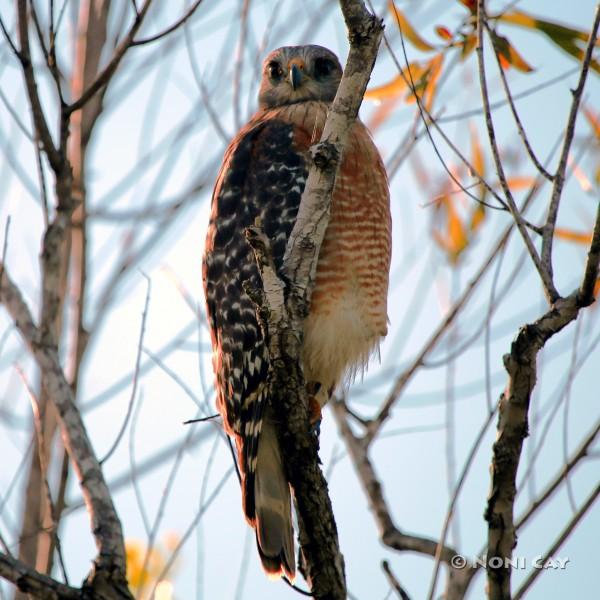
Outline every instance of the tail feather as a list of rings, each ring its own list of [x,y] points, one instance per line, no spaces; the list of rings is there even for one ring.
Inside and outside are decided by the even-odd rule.
[[[274,425],[265,413],[259,440],[254,483],[255,524],[257,544],[263,567],[268,574],[276,575],[285,574],[288,579],[293,580],[295,576],[295,563],[293,530],[291,516],[291,499],[290,488],[284,473],[279,444]]]

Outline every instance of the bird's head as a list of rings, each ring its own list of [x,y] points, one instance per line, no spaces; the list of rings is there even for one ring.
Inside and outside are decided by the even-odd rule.
[[[310,100],[317,100],[327,102],[333,101],[342,75],[342,68],[336,55],[324,47],[314,45],[282,47],[270,53],[263,63],[262,78],[259,94],[259,104],[262,109],[275,107]]]

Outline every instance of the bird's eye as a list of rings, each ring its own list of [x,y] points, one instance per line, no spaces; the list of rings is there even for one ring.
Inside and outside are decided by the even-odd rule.
[[[329,59],[325,58],[316,58],[314,65],[314,70],[316,78],[326,77],[330,75],[336,68],[335,63]]]
[[[281,67],[278,62],[272,61],[267,66],[267,71],[270,78],[274,80],[280,80],[283,75],[283,71]]]

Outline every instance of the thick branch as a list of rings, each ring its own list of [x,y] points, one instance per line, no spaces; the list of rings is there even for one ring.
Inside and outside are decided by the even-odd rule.
[[[584,307],[594,303],[594,288],[599,275],[600,257],[600,203],[598,201],[596,217],[590,248],[587,256],[583,280],[579,292],[579,297],[578,299],[580,306]]]
[[[63,442],[74,465],[86,504],[98,550],[98,555],[95,561],[95,572],[90,575],[90,585],[118,589],[125,599],[130,597],[125,580],[125,557],[122,530],[112,499],[80,414],[75,404],[72,390],[65,377],[60,364],[56,347],[42,345],[40,333],[20,292],[3,268],[3,277],[0,283],[0,297],[35,359],[43,375],[43,380],[46,391],[58,410]]]
[[[516,477],[523,441],[528,434],[528,411],[530,399],[536,380],[536,365],[537,355],[548,339],[561,330],[577,317],[579,309],[575,293],[565,299],[559,299],[550,310],[534,323],[522,327],[511,347],[511,352],[504,357],[505,367],[509,375],[507,387],[500,400],[497,440],[494,444],[491,471],[492,482],[485,515],[488,525],[488,546],[487,551],[488,563],[493,557],[510,558],[516,543],[515,527],[513,520],[514,500],[516,493]],[[510,598],[510,568],[488,566],[488,592],[490,600],[505,600]]]
[[[31,597],[46,600],[81,600],[81,590],[63,584],[48,576],[41,574],[35,570],[28,567],[20,561],[0,552],[0,576],[14,584],[21,592],[29,594]]]

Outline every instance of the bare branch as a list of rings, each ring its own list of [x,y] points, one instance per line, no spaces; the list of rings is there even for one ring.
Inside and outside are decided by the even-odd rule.
[[[185,23],[188,19],[192,17],[198,7],[199,7],[203,0],[196,0],[182,16],[182,17],[170,26],[161,32],[151,36],[137,40],[131,41],[131,46],[137,46],[147,44],[158,40],[168,35],[176,30]],[[140,14],[138,12],[136,6],[136,14]]]
[[[600,23],[600,3],[596,7],[595,16],[585,54],[582,61],[580,75],[577,87],[573,92],[573,98],[567,123],[562,151],[554,178],[554,183],[546,220],[542,244],[541,261],[551,278],[553,273],[552,252],[554,233],[560,201],[564,184],[569,153],[574,135],[577,116],[594,49]]]
[[[580,306],[584,307],[594,303],[594,288],[598,278],[600,262],[600,202],[598,202],[595,223],[591,242],[587,257],[586,262],[583,280],[578,293],[578,299]]]
[[[347,448],[357,475],[368,501],[369,506],[377,525],[382,543],[395,550],[402,552],[408,551],[415,552],[440,560],[447,565],[450,575],[448,598],[462,597],[470,580],[468,568],[462,571],[453,565],[453,558],[458,555],[455,550],[449,546],[423,536],[412,535],[405,533],[398,528],[393,521],[386,501],[383,495],[383,491],[368,454],[368,445],[365,438],[361,439],[355,436],[349,426],[346,416],[346,406],[343,399],[332,398],[330,404],[342,438]]]
[[[545,489],[528,508],[524,514],[515,522],[515,528],[518,530],[526,524],[529,520],[537,511],[554,493],[569,474],[581,460],[589,456],[589,449],[600,433],[600,420],[590,433],[586,437],[578,448],[553,480],[549,483]]]
[[[18,20],[18,34],[20,45],[20,50],[17,54],[21,64],[35,127],[39,138],[50,163],[55,173],[61,172],[64,164],[64,158],[55,145],[49,130],[39,96],[33,65],[31,59],[28,28],[27,0],[18,0],[17,10]]]
[[[147,12],[150,7],[152,0],[145,0],[141,10],[136,15],[133,24],[128,32],[116,49],[111,59],[102,71],[97,75],[95,79],[81,95],[80,97],[67,106],[64,110],[67,116],[80,109],[103,87],[107,85],[115,72],[126,52],[131,46],[135,36],[142,24]]]
[[[500,56],[495,46],[493,47],[497,65],[505,95],[513,116],[520,137],[531,160],[540,174],[550,181],[553,181],[553,177],[538,160],[531,146],[514,103],[514,98],[509,87],[505,72],[500,60]],[[487,19],[482,19],[483,25],[490,36],[491,32]]]
[[[557,300],[551,309],[533,323],[523,326],[511,346],[511,351],[503,358],[509,377],[507,387],[500,400],[497,440],[494,444],[491,470],[492,482],[485,515],[488,525],[488,542],[487,553],[488,561],[494,557],[500,557],[499,564],[505,565],[503,559],[510,558],[516,543],[515,527],[513,521],[514,500],[516,492],[516,474],[523,442],[528,433],[528,411],[531,394],[536,382],[537,354],[549,339],[577,318],[580,309],[576,291],[568,297]],[[510,569],[503,566],[495,568],[488,564],[487,570],[489,595],[492,600],[510,598]]]
[[[151,287],[151,281],[147,277],[147,287],[145,300],[140,328],[135,366],[134,370],[133,383],[130,397],[125,418],[117,435],[113,443],[103,458],[99,461],[101,466],[107,461],[117,448],[127,427],[132,411],[136,396],[139,379],[140,366],[143,343],[149,306]]]
[[[391,569],[389,562],[384,560],[381,565],[383,570],[390,585],[397,593],[399,598],[402,600],[410,600],[410,598],[406,592],[398,581]]]
[[[81,590],[61,583],[50,577],[39,573],[35,570],[28,567],[22,562],[3,553],[0,553],[0,576],[13,583],[21,592],[29,594],[33,597],[42,598],[46,600],[81,600]]]
[[[479,77],[482,99],[485,111],[485,118],[488,136],[497,173],[511,214],[515,220],[520,234],[540,276],[548,302],[552,304],[559,296],[553,283],[551,273],[540,258],[536,249],[532,242],[513,197],[505,175],[496,140],[495,131],[491,114],[483,51],[484,46],[483,31],[486,17],[485,10],[485,0],[478,0],[477,21],[478,44],[476,49],[478,59]]]
[[[0,286],[2,300],[43,374],[45,389],[58,410],[63,441],[77,473],[89,514],[98,552],[95,562],[95,568],[88,581],[88,585],[110,585],[113,589],[118,588],[125,598],[130,597],[125,580],[125,557],[122,530],[112,499],[74,399],[71,387],[66,380],[60,364],[56,347],[42,345],[40,334],[20,293],[5,270]]]
[[[540,560],[540,564],[545,564],[549,558],[555,554],[572,533],[583,517],[584,517],[600,494],[600,484],[598,484],[580,508],[569,522],[556,540]],[[537,568],[532,570],[529,576],[513,596],[514,600],[520,600],[535,581],[540,574],[545,570]]]

